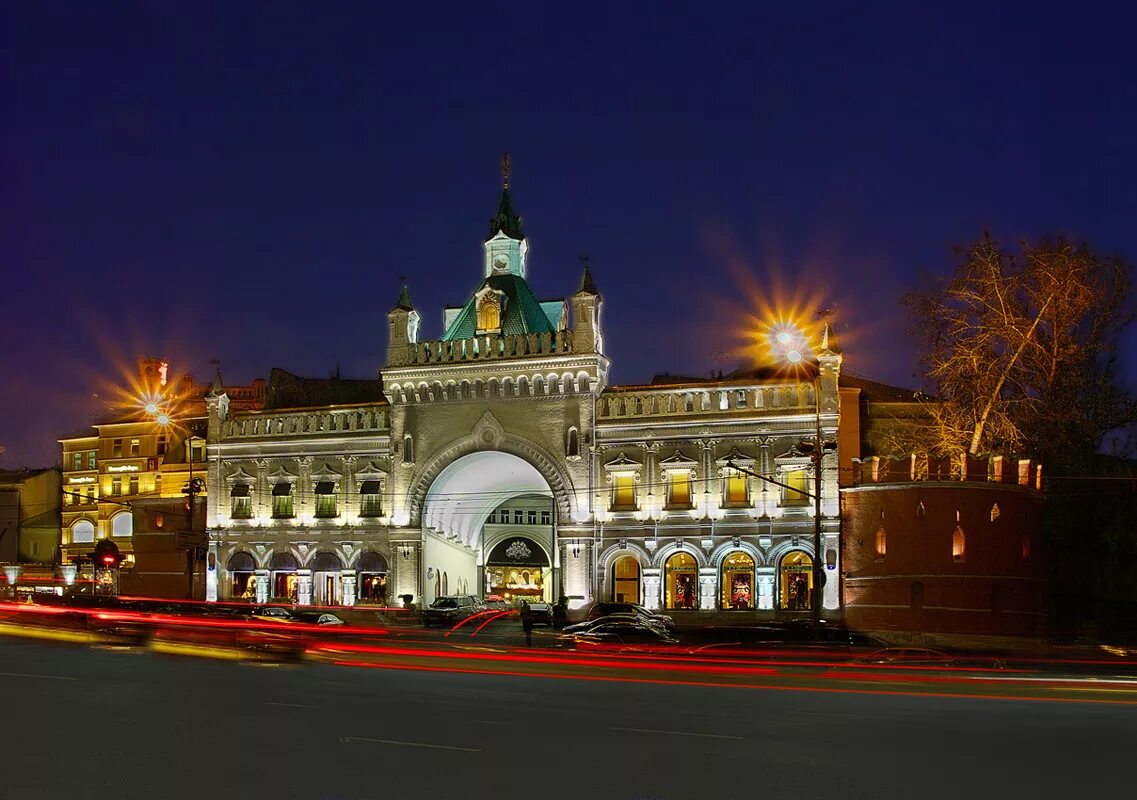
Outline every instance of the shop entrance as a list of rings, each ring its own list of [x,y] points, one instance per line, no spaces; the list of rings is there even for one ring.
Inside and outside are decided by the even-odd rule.
[[[500,542],[488,556],[485,571],[485,591],[487,596],[497,595],[507,602],[542,600],[552,601],[550,579],[550,562],[546,552],[535,542],[527,537],[515,536]]]
[[[339,605],[341,600],[340,593],[340,573],[342,569],[342,562],[337,554],[330,552],[318,552],[312,562],[313,580],[313,603],[317,605]]]

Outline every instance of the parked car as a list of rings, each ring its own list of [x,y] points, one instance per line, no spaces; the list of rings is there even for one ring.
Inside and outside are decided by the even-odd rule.
[[[654,612],[641,605],[635,603],[615,602],[597,602],[588,609],[586,620],[592,620],[617,614],[629,614],[655,622],[657,625],[661,625],[669,631],[673,631],[675,626],[674,620],[669,616]]]
[[[546,625],[551,626],[553,622],[552,606],[548,603],[542,600],[535,600],[522,603],[520,611],[523,623],[527,621],[531,625]]]
[[[266,618],[291,619],[292,613],[289,609],[278,606],[254,606],[248,613],[252,616]]]
[[[344,620],[335,614],[327,612],[317,611],[297,611],[291,615],[293,620],[303,623],[321,625],[333,625],[340,626],[346,624]]]
[[[567,626],[563,630],[564,634],[584,633],[604,624],[620,622],[627,623],[636,623],[655,628],[666,634],[670,634],[670,630],[662,623],[650,617],[644,617],[631,613],[615,613],[607,616],[590,619]]]
[[[631,622],[607,622],[582,633],[563,635],[557,641],[563,647],[581,650],[608,650],[620,653],[644,653],[675,652],[680,642],[656,627],[629,621]]]
[[[422,619],[424,626],[439,625],[451,625],[476,613],[479,609],[479,602],[473,595],[453,595],[439,597],[430,606],[423,610]]]

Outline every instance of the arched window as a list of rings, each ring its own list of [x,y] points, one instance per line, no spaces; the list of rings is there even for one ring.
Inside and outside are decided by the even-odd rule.
[[[625,555],[616,560],[612,568],[612,602],[638,603],[640,599],[640,566],[635,556]]]
[[[90,520],[83,519],[78,521],[72,526],[71,533],[71,544],[93,543],[95,538],[95,526]]]
[[[114,516],[112,519],[111,533],[112,537],[131,537],[133,534],[133,515],[129,512],[123,512]]]
[[[442,574],[442,579],[441,584],[442,590],[442,594],[445,595],[449,594],[448,577],[447,573],[444,571]]]
[[[779,591],[781,608],[787,610],[810,610],[813,591],[813,565],[811,557],[803,551],[791,551],[781,561],[779,573]]]
[[[875,536],[875,549],[874,551],[876,559],[883,559],[887,552],[887,533],[885,528],[882,524],[877,530]]]
[[[501,326],[500,313],[500,306],[496,297],[488,295],[479,302],[477,313],[477,327],[479,331],[499,330]]]
[[[698,607],[697,588],[697,565],[693,556],[688,553],[680,551],[672,555],[667,561],[665,567],[665,606],[669,609],[681,609],[694,610]]]
[[[409,464],[414,462],[414,449],[413,438],[411,434],[408,433],[404,435],[403,446],[403,463]]]
[[[570,458],[578,458],[580,455],[579,440],[579,434],[576,427],[570,427],[567,434],[566,451],[566,456]]]
[[[737,551],[729,554],[722,562],[721,601],[723,609],[749,610],[754,608],[754,576],[755,566],[752,558],[745,552]]]
[[[965,558],[966,547],[965,534],[962,528],[957,525],[952,535],[952,553],[953,561],[958,562],[963,562]]]
[[[997,503],[994,503],[990,511],[990,521],[994,522],[998,519],[1001,514],[1001,511]]]

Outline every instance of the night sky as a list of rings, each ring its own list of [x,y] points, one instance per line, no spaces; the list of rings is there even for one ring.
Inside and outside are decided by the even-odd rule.
[[[921,278],[952,269],[952,245],[974,241],[986,227],[1005,241],[1059,231],[1137,261],[1137,167],[1133,156],[1137,79],[1131,20],[1074,3],[1065,12],[955,3],[933,12],[918,4],[800,4],[619,3],[554,10],[543,4],[307,3],[56,3],[9,1],[0,16],[0,256],[3,266],[0,402],[0,467],[57,462],[58,436],[86,424],[139,354],[159,355],[207,380],[218,357],[226,382],[244,383],[276,366],[309,376],[373,377],[385,358],[386,318],[405,273],[428,339],[440,335],[443,305],[462,303],[481,280],[480,246],[500,195],[500,153],[513,154],[513,197],[531,244],[529,282],[542,299],[574,292],[585,252],[605,301],[603,320],[614,382],[644,382],[657,372],[703,375],[735,367],[743,334],[763,305],[835,303],[847,370],[888,382],[917,386],[914,349],[899,297]]]

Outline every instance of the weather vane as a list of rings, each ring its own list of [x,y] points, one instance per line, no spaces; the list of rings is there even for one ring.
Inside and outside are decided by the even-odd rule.
[[[510,154],[507,152],[503,154],[501,161],[501,166],[503,182],[503,188],[508,189],[509,187],[511,164],[511,159]]]

